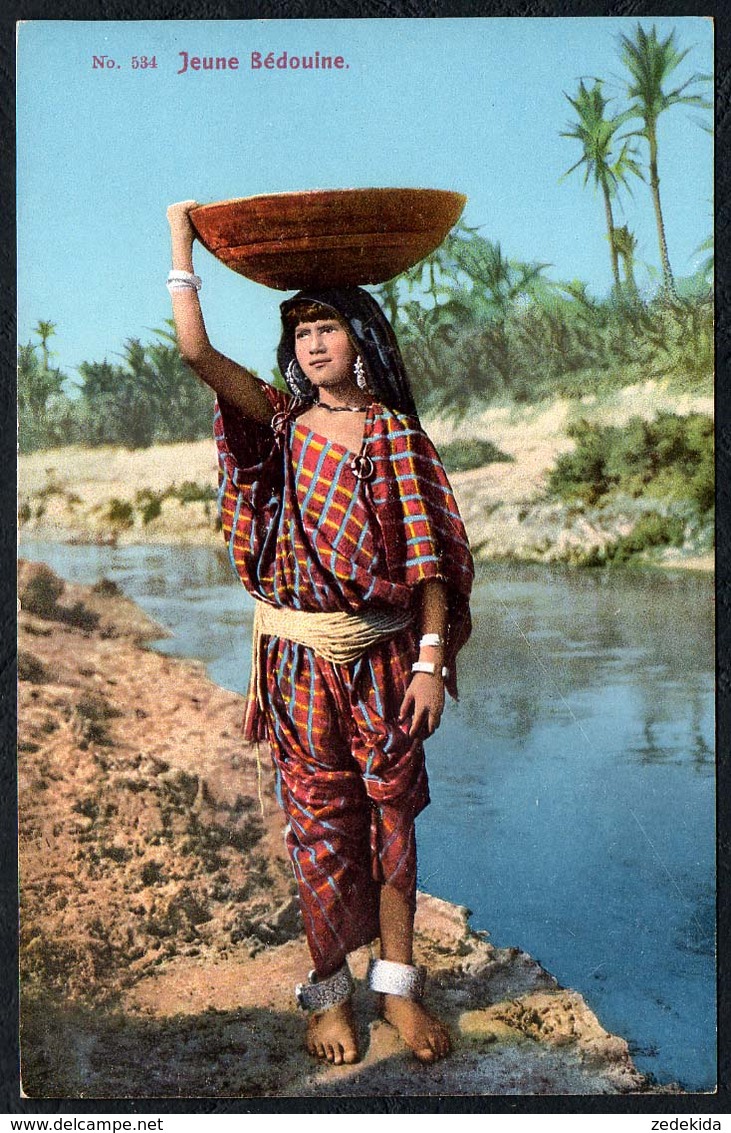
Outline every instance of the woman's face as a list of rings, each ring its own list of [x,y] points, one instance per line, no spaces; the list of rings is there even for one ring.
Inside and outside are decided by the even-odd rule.
[[[303,372],[312,384],[318,388],[325,388],[347,381],[354,382],[353,369],[356,353],[345,327],[336,319],[321,319],[313,322],[300,322],[295,329],[294,338],[296,359]]]

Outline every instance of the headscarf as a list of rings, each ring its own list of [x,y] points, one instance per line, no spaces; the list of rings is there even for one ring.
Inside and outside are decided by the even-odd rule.
[[[331,310],[346,324],[355,347],[363,359],[369,391],[377,401],[398,412],[416,416],[416,409],[410,385],[396,337],[391,325],[377,301],[366,291],[358,286],[338,288],[303,290],[281,304],[284,328],[277,354],[279,368],[291,392],[300,400],[311,401],[316,399],[316,392],[296,361],[294,327],[284,320],[285,313],[300,302],[312,302]]]

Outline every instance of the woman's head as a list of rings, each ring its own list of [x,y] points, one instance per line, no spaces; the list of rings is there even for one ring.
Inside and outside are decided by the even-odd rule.
[[[302,291],[281,305],[283,332],[278,351],[278,363],[291,391],[304,401],[316,400],[318,386],[324,386],[334,372],[331,360],[340,366],[349,366],[360,387],[365,389],[377,400],[395,410],[415,415],[416,411],[410,387],[394,332],[376,300],[360,287]],[[318,354],[323,364],[317,365]],[[337,359],[329,359],[334,352]]]

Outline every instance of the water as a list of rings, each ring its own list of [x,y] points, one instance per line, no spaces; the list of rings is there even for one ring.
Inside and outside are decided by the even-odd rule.
[[[704,577],[632,571],[594,572],[523,566],[481,569],[473,603],[475,630],[460,662],[461,701],[449,707],[438,735],[427,745],[433,802],[419,821],[420,887],[473,909],[472,926],[488,929],[496,946],[517,945],[534,956],[566,986],[580,990],[607,1029],[628,1038],[637,1066],[661,1082],[676,1081],[696,1092],[715,1086],[713,583]],[[240,693],[247,685],[252,602],[233,577],[225,555],[205,548],[63,546],[28,543],[21,554],[46,562],[63,576],[87,583],[108,576],[175,635],[155,645],[168,653],[202,659],[216,682]]]

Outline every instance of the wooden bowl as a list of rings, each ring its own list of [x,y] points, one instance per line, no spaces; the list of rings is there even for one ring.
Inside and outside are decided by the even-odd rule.
[[[321,190],[260,195],[203,205],[191,211],[190,219],[202,244],[226,266],[252,280],[282,290],[382,283],[410,268],[438,247],[462,213],[467,198],[461,194],[442,190],[377,188],[371,189]]]

